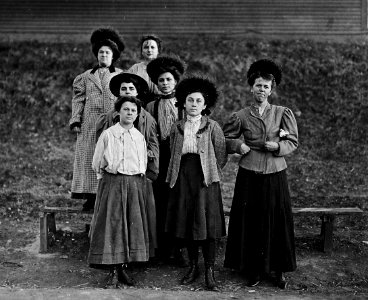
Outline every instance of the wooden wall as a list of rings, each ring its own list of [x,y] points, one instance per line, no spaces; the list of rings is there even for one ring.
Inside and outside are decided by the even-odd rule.
[[[185,0],[97,0],[0,0],[0,33],[42,33],[78,34],[90,33],[95,27],[109,25],[114,27],[124,34],[139,34],[149,32],[169,35],[199,33],[219,34],[223,33],[236,34],[256,33],[273,34],[359,34],[367,32],[367,0],[259,0],[207,0],[203,1]]]

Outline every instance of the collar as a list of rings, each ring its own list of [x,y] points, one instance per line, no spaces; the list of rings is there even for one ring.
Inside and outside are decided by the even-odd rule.
[[[193,117],[189,115],[186,116],[188,122],[189,121],[190,123],[194,123],[200,121],[202,117],[202,115],[200,115]]]
[[[252,113],[256,115],[256,116],[260,116],[259,109],[259,107],[255,104],[253,102],[250,106]],[[264,115],[266,111],[270,109],[271,107],[270,103],[267,103],[267,104],[264,110],[263,115]]]
[[[93,74],[101,67],[98,65],[96,65],[91,71],[90,73]],[[107,69],[111,72],[109,73],[114,73],[115,71],[115,67],[112,65]]]
[[[161,94],[160,97],[162,99],[170,99],[175,98],[175,91],[174,91],[169,94]]]
[[[131,136],[134,131],[134,127],[135,128],[133,125],[130,129],[126,129],[121,126],[119,122],[114,125],[110,127],[111,129],[112,134],[117,138],[118,138],[124,135],[125,133],[129,133]]]

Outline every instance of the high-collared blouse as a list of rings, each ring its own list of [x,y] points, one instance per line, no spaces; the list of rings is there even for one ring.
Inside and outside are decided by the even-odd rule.
[[[187,121],[185,122],[184,129],[184,138],[183,145],[182,154],[191,153],[198,153],[197,141],[197,137],[196,134],[200,126],[201,122],[201,115],[194,117],[187,115]]]
[[[134,127],[128,130],[123,128],[119,122],[103,132],[97,142],[93,158],[92,167],[97,174],[97,178],[101,178],[104,171],[114,174],[121,173],[121,174],[130,175],[145,174],[147,165],[147,152],[146,143],[143,135]]]
[[[219,124],[215,121],[210,119],[206,116],[202,116],[199,128],[196,134],[197,144],[197,148],[200,159],[202,171],[204,176],[204,180],[203,185],[208,186],[214,182],[219,182],[222,175],[221,169],[226,165],[227,158],[225,138],[222,130]],[[184,138],[184,129],[186,120],[182,119],[174,124],[171,129],[170,140],[171,157],[166,179],[172,189],[177,180],[180,168]]]
[[[252,171],[263,174],[275,173],[284,170],[287,166],[284,156],[293,152],[298,146],[298,130],[295,118],[291,110],[285,107],[268,104],[265,109],[262,115],[260,115],[258,109],[253,105],[245,108],[231,115],[231,116],[223,128],[226,141],[227,151],[229,154],[236,153],[241,154],[240,150],[243,142],[252,149],[246,154],[242,156],[239,162],[239,166]],[[271,152],[266,150],[264,145],[267,140],[279,143],[279,150]],[[285,136],[279,136],[281,128],[288,134]],[[239,138],[243,135],[244,141]]]

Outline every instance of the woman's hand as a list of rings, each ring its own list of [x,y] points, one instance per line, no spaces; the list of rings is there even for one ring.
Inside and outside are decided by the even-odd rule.
[[[246,154],[251,150],[249,146],[247,146],[244,142],[241,146],[240,150],[240,154],[244,155]]]
[[[275,151],[277,151],[279,148],[279,144],[276,142],[267,141],[266,143],[265,141],[265,149],[272,152]]]

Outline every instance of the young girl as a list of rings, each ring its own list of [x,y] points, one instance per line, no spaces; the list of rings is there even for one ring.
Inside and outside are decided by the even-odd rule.
[[[201,245],[205,263],[205,282],[208,290],[218,290],[213,271],[216,256],[215,245],[215,239],[225,236],[225,226],[220,185],[221,169],[225,166],[227,159],[225,140],[222,130],[218,123],[208,118],[209,108],[215,105],[218,97],[218,93],[214,85],[210,80],[197,76],[193,76],[182,81],[178,86],[176,91],[177,105],[186,111],[186,118],[177,122],[172,127],[170,137],[171,157],[167,177],[167,181],[171,187],[167,212],[166,231],[177,238],[184,239],[187,246],[190,263],[190,268],[187,274],[181,279],[182,284],[189,284],[195,281],[199,274],[198,261],[198,249]]]
[[[149,233],[146,210],[146,180],[145,175],[147,163],[147,150],[144,136],[132,125],[140,111],[140,101],[135,97],[119,97],[115,104],[115,110],[119,112],[120,122],[102,132],[96,146],[92,166],[96,173],[99,180],[96,202],[93,219],[91,223],[90,246],[88,261],[90,265],[108,265],[110,272],[103,287],[107,288],[121,284],[134,285],[133,280],[129,278],[124,268],[128,262],[143,261],[149,261]]]

